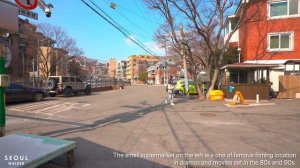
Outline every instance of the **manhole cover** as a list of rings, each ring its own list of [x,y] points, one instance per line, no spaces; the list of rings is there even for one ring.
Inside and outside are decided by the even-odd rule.
[[[199,115],[207,117],[213,117],[217,115],[213,113],[212,113],[202,113]]]
[[[89,103],[86,101],[77,101],[77,103]]]

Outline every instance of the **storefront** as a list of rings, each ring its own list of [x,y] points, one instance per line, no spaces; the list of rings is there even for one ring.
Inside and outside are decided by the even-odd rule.
[[[260,99],[269,99],[269,95],[271,83],[269,80],[270,69],[279,66],[274,64],[257,64],[241,63],[232,64],[226,65],[221,68],[222,76],[220,88],[224,92],[226,99],[232,99],[236,91],[240,91],[245,99],[256,99],[257,93],[260,97]]]

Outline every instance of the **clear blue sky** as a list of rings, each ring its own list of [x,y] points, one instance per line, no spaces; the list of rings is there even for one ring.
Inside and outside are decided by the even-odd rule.
[[[100,60],[110,60],[108,59],[114,57],[118,60],[125,59],[130,55],[135,54],[147,54],[145,51],[133,43],[117,30],[86,6],[79,0],[45,0],[46,3],[52,3],[54,7],[53,9],[51,18],[47,18],[43,12],[39,8],[32,11],[39,13],[39,21],[31,20],[31,22],[46,23],[63,27],[71,37],[75,38],[79,48],[83,49],[85,53],[85,56]],[[156,47],[153,35],[156,30],[163,21],[163,18],[158,15],[156,11],[147,9],[142,0],[114,0],[113,2],[117,5],[115,10],[109,7],[110,1],[112,0],[92,0],[107,13],[117,22],[132,34],[132,37],[139,40],[157,55],[164,55],[164,50]],[[89,0],[84,1],[89,2]]]

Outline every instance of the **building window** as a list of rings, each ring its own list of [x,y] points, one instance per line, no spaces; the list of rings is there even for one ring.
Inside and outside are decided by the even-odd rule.
[[[271,51],[292,51],[293,49],[293,33],[291,33],[287,32],[289,33],[269,33],[268,36],[268,50]]]
[[[299,0],[270,0],[269,7],[269,18],[274,18],[287,17],[294,16],[299,14]]]
[[[285,65],[285,70],[284,74],[287,75],[296,74],[300,74],[300,64],[298,63],[289,63]]]

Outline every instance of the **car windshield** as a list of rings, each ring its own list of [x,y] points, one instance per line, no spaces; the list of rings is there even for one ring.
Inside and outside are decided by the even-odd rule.
[[[59,77],[49,77],[48,80],[52,80],[59,81]]]
[[[17,84],[12,84],[6,89],[20,89],[25,88],[21,85]]]
[[[194,85],[194,81],[189,81],[189,83],[188,81],[189,85]]]

